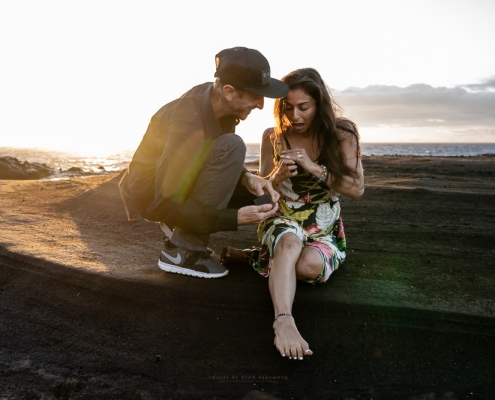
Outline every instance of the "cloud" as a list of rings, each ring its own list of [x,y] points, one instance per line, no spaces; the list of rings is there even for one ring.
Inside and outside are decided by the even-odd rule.
[[[479,84],[472,84],[462,85],[462,87],[467,89],[468,91],[475,92],[495,92],[495,77],[492,77]]]
[[[344,115],[355,121],[361,127],[378,127],[382,126],[399,127],[432,127],[467,128],[483,129],[495,133],[495,77],[479,84],[473,84],[458,86],[453,88],[439,87],[434,87],[424,84],[416,84],[404,88],[393,86],[376,85],[363,88],[351,88],[341,91],[333,91],[336,101],[344,108]]]

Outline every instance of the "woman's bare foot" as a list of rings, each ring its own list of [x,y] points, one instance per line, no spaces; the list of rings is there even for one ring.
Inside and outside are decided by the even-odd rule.
[[[301,336],[295,324],[293,317],[288,315],[284,315],[277,318],[273,325],[275,336],[274,343],[277,349],[283,357],[287,357],[302,360],[304,356],[309,356],[313,354],[309,347],[308,343]]]
[[[248,258],[248,249],[240,250],[242,249],[238,249],[231,247],[227,246],[223,248],[221,256],[221,261],[223,265],[238,263],[248,263],[249,259]]]

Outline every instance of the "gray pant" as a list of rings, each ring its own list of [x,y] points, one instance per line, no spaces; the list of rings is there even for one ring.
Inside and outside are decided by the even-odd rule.
[[[226,209],[232,197],[241,173],[243,169],[246,151],[246,147],[242,138],[235,134],[223,134],[215,139],[208,155],[205,160],[191,193],[190,197],[204,204],[220,209]],[[181,248],[193,251],[206,251],[209,241],[210,235],[198,233],[176,227],[171,238],[171,242],[175,245]]]

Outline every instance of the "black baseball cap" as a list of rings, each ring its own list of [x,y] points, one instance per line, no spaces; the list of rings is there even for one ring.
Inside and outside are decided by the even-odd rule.
[[[270,66],[267,59],[258,51],[244,47],[236,47],[223,50],[215,56],[216,64],[216,70],[215,77],[218,77],[222,83],[231,85],[237,89],[245,90],[255,94],[270,98],[279,98],[283,97],[287,94],[289,89],[286,83],[270,77]]]

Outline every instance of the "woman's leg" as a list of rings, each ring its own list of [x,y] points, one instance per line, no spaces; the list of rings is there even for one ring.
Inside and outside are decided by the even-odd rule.
[[[346,256],[345,245],[340,250],[336,238],[331,235],[319,238],[315,241],[307,242],[303,251],[296,265],[296,273],[298,280],[304,281],[311,284],[324,283],[329,279],[332,274],[344,261]]]
[[[273,324],[275,335],[274,344],[282,356],[287,356],[296,359],[303,359],[303,356],[308,356],[312,354],[308,344],[301,336],[295,324],[294,318],[291,316],[297,281],[296,274],[296,264],[302,252],[302,246],[301,239],[293,233],[288,232],[281,236],[275,248],[269,276],[269,288],[275,314],[275,320]]]
[[[317,249],[310,247],[305,247],[302,252],[296,264],[296,276],[298,280],[305,281],[315,281],[321,273],[323,264],[322,256]]]

